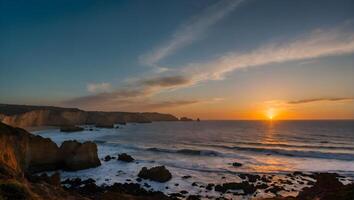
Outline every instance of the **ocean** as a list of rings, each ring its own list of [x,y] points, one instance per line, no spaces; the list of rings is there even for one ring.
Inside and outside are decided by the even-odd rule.
[[[205,186],[209,183],[241,182],[237,174],[248,173],[266,175],[275,175],[281,178],[286,178],[286,174],[296,171],[307,172],[335,172],[347,177],[347,181],[354,179],[354,121],[323,121],[228,121],[174,122],[156,122],[145,124],[135,124],[119,125],[117,129],[94,128],[91,132],[88,125],[86,131],[71,133],[63,133],[56,129],[43,130],[32,133],[50,138],[59,145],[65,140],[94,141],[98,146],[98,152],[100,160],[108,155],[117,157],[118,153],[129,153],[137,162],[129,163],[113,160],[107,162],[103,161],[101,167],[74,172],[61,172],[62,179],[78,177],[82,179],[91,178],[95,179],[97,184],[104,184],[109,185],[115,182],[136,182],[137,174],[142,167],[150,167],[164,164],[174,177],[168,183],[160,183],[144,180],[141,184],[148,183],[144,186],[148,189],[158,190],[168,194],[185,190],[192,194],[199,194],[205,197],[212,198],[221,195],[214,191],[206,191],[200,187],[192,187],[191,184],[195,183]],[[293,184],[284,195],[296,195],[305,185],[301,184]],[[232,199],[244,199],[245,197],[230,194]],[[259,192],[256,196],[268,197],[266,193]],[[236,167],[231,164],[236,162],[243,165]],[[181,178],[188,175],[192,177],[187,179]]]

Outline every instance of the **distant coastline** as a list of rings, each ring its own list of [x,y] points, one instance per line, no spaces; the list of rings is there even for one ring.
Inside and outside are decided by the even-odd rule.
[[[192,119],[184,117],[180,119],[171,114],[167,114],[154,112],[118,112],[90,111],[86,111],[76,108],[68,108],[49,106],[16,105],[12,104],[0,104],[0,121],[6,124],[17,127],[26,128],[34,127],[69,126],[88,124],[94,124],[109,125],[123,123],[150,123],[154,121],[192,121]]]

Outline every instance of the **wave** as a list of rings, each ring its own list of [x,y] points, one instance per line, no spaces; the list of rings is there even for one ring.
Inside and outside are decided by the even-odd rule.
[[[258,146],[277,147],[292,148],[296,148],[315,149],[319,149],[338,150],[354,150],[354,146],[338,146],[312,145],[297,145],[293,144],[275,143],[266,143],[248,142],[234,142],[231,144],[247,145]],[[230,146],[220,145],[201,144],[197,144],[200,145],[210,146],[217,147],[223,147],[230,148]]]
[[[223,154],[223,153],[211,150],[204,150],[186,149],[172,149],[154,148],[147,148],[146,150],[150,151],[166,153],[175,153],[188,155],[192,155],[209,156],[223,156],[226,154]]]
[[[251,147],[227,147],[230,149],[239,151],[259,153],[270,155],[277,155],[295,157],[313,158],[326,159],[331,159],[349,161],[354,161],[354,154],[344,153],[327,153],[316,151],[300,151],[296,150],[276,149],[263,148]],[[184,149],[174,149],[152,148],[147,148],[146,150],[150,151],[166,153],[174,153],[188,155],[212,156],[225,157],[232,157],[237,156],[234,154],[226,153],[222,153],[217,151],[209,150]]]

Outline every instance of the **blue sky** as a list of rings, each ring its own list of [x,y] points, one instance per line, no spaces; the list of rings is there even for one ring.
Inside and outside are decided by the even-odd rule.
[[[354,1],[344,0],[337,1],[311,0],[288,1],[280,0],[242,0],[154,1],[26,1],[0,0],[0,103],[45,104],[75,107],[92,110],[158,111],[209,118],[245,118],[240,113],[244,113],[268,102],[286,102],[303,99],[326,99],[328,110],[325,117],[352,118],[354,110],[353,102],[354,50]],[[344,105],[341,112],[335,113],[331,111],[344,101]],[[308,116],[312,113],[301,113]],[[340,99],[332,101],[327,99]]]

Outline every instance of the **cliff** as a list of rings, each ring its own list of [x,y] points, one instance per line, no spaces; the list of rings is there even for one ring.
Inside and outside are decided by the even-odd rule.
[[[95,144],[91,142],[80,143],[76,141],[66,141],[59,147],[49,139],[33,135],[20,128],[15,128],[4,124],[0,122],[0,200],[12,199],[21,200],[45,200],[49,199],[54,200],[80,200],[99,199],[104,200],[119,199],[142,200],[160,200],[164,199],[168,200],[171,199],[159,192],[154,192],[146,191],[137,184],[116,184],[110,187],[100,187],[92,183],[87,182],[85,186],[77,190],[70,190],[70,188],[63,188],[60,184],[60,174],[55,172],[52,176],[44,175],[35,175],[32,173],[61,168],[67,170],[74,170],[97,166],[99,162],[97,155],[97,148]]]
[[[0,104],[0,121],[9,125],[25,128],[25,127],[44,126],[70,126],[84,124],[109,124],[133,122],[136,123],[149,123],[153,121],[178,121],[178,118],[170,114],[152,113],[142,113],[120,112],[109,112],[89,111],[85,111],[75,108],[66,108],[47,106],[38,106],[18,105]]]
[[[140,114],[142,115],[142,116],[152,121],[178,121],[178,118],[170,114],[164,114],[153,112],[145,112]]]

